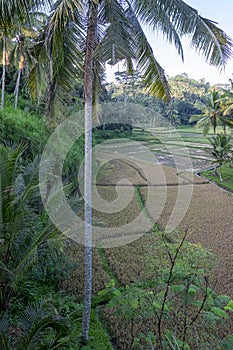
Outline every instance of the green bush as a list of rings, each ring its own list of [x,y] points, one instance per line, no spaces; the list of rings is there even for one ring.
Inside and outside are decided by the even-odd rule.
[[[160,236],[155,246],[153,254],[148,252],[148,263],[150,268],[154,270],[154,278],[150,278],[149,283],[137,282],[118,290],[114,289],[114,293],[103,314],[112,334],[113,338],[120,349],[142,349],[155,348],[159,350],[169,350],[174,349],[181,350],[207,350],[220,349],[224,334],[229,334],[230,330],[227,321],[232,308],[232,302],[230,297],[225,295],[218,295],[211,287],[211,266],[213,262],[213,255],[201,246],[185,242],[185,235],[182,237],[156,233]]]
[[[36,155],[41,154],[50,134],[45,122],[42,118],[33,114],[24,111],[20,109],[14,110],[13,106],[6,106],[4,110],[0,111],[0,142],[6,144],[23,144],[27,145],[27,149],[25,153],[24,157],[27,157],[27,160],[32,160]]]

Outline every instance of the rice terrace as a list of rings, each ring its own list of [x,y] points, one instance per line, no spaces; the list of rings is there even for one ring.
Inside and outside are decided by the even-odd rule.
[[[26,0],[0,0],[0,275],[0,350],[233,350],[233,62],[232,1],[170,0]]]
[[[208,279],[208,288],[213,288],[224,299],[228,295],[232,297],[233,281],[231,274],[232,266],[232,227],[233,223],[232,212],[233,198],[231,192],[218,186],[214,182],[199,174],[208,169],[213,176],[213,159],[207,139],[203,137],[202,132],[192,128],[170,129],[162,128],[147,130],[135,129],[130,139],[116,140],[109,140],[101,155],[104,165],[99,170],[97,177],[96,187],[103,199],[111,204],[119,195],[118,190],[122,186],[125,197],[127,197],[127,189],[133,187],[134,192],[129,205],[125,205],[124,209],[115,214],[108,214],[94,209],[93,215],[94,221],[101,223],[104,227],[114,227],[114,237],[98,237],[99,247],[93,249],[93,289],[99,304],[105,304],[108,299],[115,295],[122,299],[120,290],[126,288],[124,298],[129,298],[127,305],[122,306],[123,310],[128,307],[129,316],[122,319],[123,324],[121,329],[117,320],[108,309],[101,307],[101,318],[103,323],[106,317],[111,320],[107,327],[113,335],[113,339],[118,348],[123,349],[138,348],[133,346],[139,330],[143,330],[143,324],[145,316],[140,315],[141,321],[138,320],[137,312],[141,314],[140,303],[132,306],[134,298],[144,298],[142,290],[152,287],[154,275],[153,262],[157,267],[164,262],[165,251],[161,252],[161,234],[167,226],[168,222],[172,222],[179,213],[173,212],[180,187],[184,188],[179,195],[185,200],[178,209],[185,212],[175,232],[168,234],[167,239],[176,242],[184,236],[189,248],[193,249],[201,261],[195,261],[196,257],[190,254],[191,261],[185,266],[186,274],[190,273],[189,268],[194,264],[196,270],[207,269],[205,278]],[[158,162],[156,166],[161,167],[165,177],[165,182],[161,181],[161,177],[156,177],[157,171],[143,159],[139,160],[138,155],[140,148],[133,151],[132,140],[137,140],[143,145],[141,152],[145,152],[144,145],[153,153]],[[65,283],[64,288],[82,298],[80,287],[83,283],[83,266],[76,269]],[[139,227],[133,227],[130,232],[125,229],[127,223],[132,221],[142,210],[146,220],[155,223],[146,234],[142,234]],[[156,203],[164,198],[164,187],[166,187],[165,202],[158,219],[156,213],[157,207]],[[82,250],[79,245],[71,249],[73,257],[82,256]],[[148,190],[153,199],[153,206],[146,206]],[[186,200],[187,187],[192,189],[190,202]],[[152,172],[149,183],[145,175],[148,171]],[[116,231],[118,226],[123,226],[124,230],[120,232]],[[130,154],[130,158],[121,157],[123,153]],[[177,288],[180,294],[182,289],[181,285]],[[127,179],[130,184],[125,183],[122,179]],[[184,158],[189,157],[188,163]],[[207,270],[211,265],[211,272]],[[121,311],[124,316],[126,311]],[[173,298],[177,297],[175,292]],[[107,248],[104,247],[107,241]],[[129,292],[127,296],[127,287]]]

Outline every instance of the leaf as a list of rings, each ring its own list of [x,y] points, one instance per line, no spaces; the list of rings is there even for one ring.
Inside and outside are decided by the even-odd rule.
[[[205,137],[208,133],[210,128],[209,125],[209,124],[205,126],[204,126],[203,130],[203,134]]]
[[[104,296],[108,294],[109,294],[109,290],[107,289],[102,289],[104,290],[100,290],[98,293],[99,296]]]
[[[192,305],[199,307],[201,307],[203,304],[203,300],[198,300],[193,302],[192,301]]]
[[[121,294],[120,290],[119,290],[115,288],[114,287],[113,294],[115,296],[121,296]]]
[[[227,339],[222,341],[219,348],[217,349],[220,350],[232,350],[233,346],[233,335],[229,335]]]
[[[215,307],[211,307],[210,310],[212,312],[217,316],[227,319],[228,317],[227,313],[223,310],[219,308]]]
[[[224,307],[224,311],[225,310],[233,312],[233,300],[230,300],[228,304]]]
[[[184,291],[185,290],[185,286],[183,285],[172,285],[170,289],[174,292],[176,293],[180,293]]]
[[[194,296],[200,289],[200,288],[194,285],[190,285],[190,286],[188,290],[188,294],[193,295]]]
[[[178,349],[176,350],[182,349],[187,350],[191,350],[190,345],[189,347],[188,343],[182,341],[176,338],[176,336],[174,336],[173,332],[169,331],[170,330],[165,330],[165,336],[169,343],[173,350],[174,349]]]

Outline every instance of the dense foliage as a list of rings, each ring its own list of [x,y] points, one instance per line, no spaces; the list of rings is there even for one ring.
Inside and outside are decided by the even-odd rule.
[[[74,289],[71,281],[75,269],[83,269],[83,247],[75,248],[73,261],[71,251],[76,245],[57,230],[50,221],[41,201],[38,185],[38,168],[42,152],[55,127],[68,116],[83,109],[89,91],[92,115],[98,120],[98,103],[119,102],[122,106],[138,104],[151,110],[157,118],[149,120],[147,115],[134,115],[134,120],[128,118],[125,123],[108,123],[100,119],[101,126],[94,128],[92,146],[111,138],[137,138],[134,133],[134,124],[139,122],[147,126],[156,119],[163,125],[187,125],[193,114],[202,120],[198,126],[213,126],[214,130],[221,124],[226,134],[226,127],[232,125],[232,95],[218,87],[216,92],[205,80],[196,81],[183,74],[168,79],[154,55],[140,24],[152,25],[152,29],[160,29],[168,40],[174,44],[182,58],[181,36],[188,34],[194,47],[213,65],[222,67],[231,55],[232,43],[229,37],[211,21],[200,16],[197,11],[179,0],[175,2],[154,2],[152,7],[148,2],[96,1],[84,2],[73,0],[39,1],[10,0],[1,2],[0,33],[2,60],[0,70],[1,80],[0,135],[0,350],[82,349],[113,350],[110,338],[121,349],[172,349],[183,350],[230,349],[233,343],[227,320],[233,309],[233,303],[230,297],[217,294],[212,288],[211,280],[212,254],[200,246],[185,241],[185,236],[168,236],[156,230],[153,234],[154,244],[143,258],[144,277],[133,282],[126,267],[122,273],[122,282],[118,276],[117,271],[113,271],[107,251],[99,246],[94,253],[101,265],[101,272],[96,273],[97,282],[92,304],[89,340],[82,336],[83,284],[78,280],[78,291]],[[63,167],[62,177],[67,190],[66,194],[74,209],[83,213],[83,202],[80,193],[78,174],[85,155],[83,134],[68,152]],[[220,165],[224,164],[231,148],[230,137],[217,135],[212,141],[215,156]],[[122,60],[126,62],[127,72],[116,74],[117,84],[103,84],[104,79],[103,68],[104,63],[114,64]],[[67,139],[59,142],[59,150],[67,150]],[[91,68],[91,87],[84,86]],[[212,110],[210,115],[206,108],[209,93]],[[141,73],[133,70],[135,61]],[[137,207],[144,211],[142,199]],[[92,31],[92,43],[86,39]],[[123,283],[124,277],[130,283]],[[88,55],[91,46],[92,52]]]
[[[118,72],[116,75],[116,83],[110,83],[105,85],[105,100],[115,102],[134,103],[150,108],[155,113],[160,116],[161,120],[166,120],[173,125],[186,125],[190,124],[190,118],[194,115],[199,115],[201,116],[206,107],[207,96],[209,95],[214,88],[222,91],[230,85],[221,85],[213,87],[203,79],[197,81],[190,78],[184,73],[168,79],[171,89],[171,95],[172,97],[170,102],[166,103],[150,95],[144,88],[143,81],[139,73],[134,73],[130,75],[125,72]],[[147,122],[145,118],[145,123]]]

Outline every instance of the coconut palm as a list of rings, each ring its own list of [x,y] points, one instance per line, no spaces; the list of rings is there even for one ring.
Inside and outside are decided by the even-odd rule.
[[[231,152],[232,146],[231,141],[231,137],[230,135],[220,134],[216,134],[218,135],[214,135],[211,139],[210,137],[209,140],[213,148],[212,153],[216,160],[212,163],[214,163],[215,172],[215,176],[217,176],[217,164],[219,167],[219,177],[221,182],[222,180],[221,168],[223,164],[232,160],[232,150]]]
[[[70,326],[67,319],[58,315],[57,310],[52,305],[45,301],[42,301],[28,307],[18,317],[18,324],[17,328],[12,326],[10,323],[10,318],[8,312],[4,313],[0,319],[0,348],[5,350],[20,349],[31,349],[35,350],[44,349],[56,349],[63,346],[66,346],[68,339],[69,328]],[[48,336],[48,335],[50,335],[50,340]]]
[[[32,165],[24,170],[20,169],[19,163],[20,157],[25,148],[20,146],[14,150],[0,146],[0,243],[1,241],[0,250],[0,291],[0,313],[8,309],[10,299],[21,282],[23,277],[31,268],[34,265],[42,263],[44,258],[47,254],[55,255],[62,252],[63,246],[62,236],[49,224],[43,224],[38,212],[39,202],[35,195],[40,195],[35,192],[37,187],[36,185],[35,172],[38,167]],[[37,212],[33,208],[37,207]]]
[[[17,70],[17,76],[14,94],[15,96],[15,102],[14,106],[17,110],[20,83],[22,75],[24,74],[28,75],[31,66],[33,66],[34,62],[33,56],[31,54],[30,46],[34,45],[33,44],[33,40],[37,35],[37,28],[33,28],[32,30],[30,26],[22,26],[14,25],[14,44],[10,52],[9,58],[10,62]]]
[[[222,116],[222,122],[224,127],[224,131],[226,134],[226,126],[233,128],[233,92],[231,91],[225,91],[221,99],[220,104],[221,102]]]
[[[0,109],[2,109],[4,108],[5,100],[5,93],[6,75],[6,70],[8,63],[9,65],[8,56],[8,51],[7,40],[7,36],[6,31],[2,31],[1,35],[2,43],[2,68],[1,87],[1,100]]]
[[[85,179],[84,183],[85,193],[85,261],[86,269],[83,326],[82,333],[84,338],[88,338],[91,298],[91,264],[92,226],[91,193],[92,169],[92,129],[94,92],[98,91],[100,80],[100,70],[106,62],[112,64],[124,60],[129,71],[132,71],[134,66],[141,72],[145,86],[149,92],[165,100],[170,100],[170,89],[163,69],[157,60],[144,32],[142,25],[148,26],[154,31],[160,30],[168,41],[174,45],[183,59],[183,51],[181,41],[182,35],[188,35],[192,46],[211,64],[219,67],[224,66],[227,60],[231,55],[232,42],[226,34],[216,26],[216,23],[199,15],[197,10],[191,7],[181,0],[156,0],[152,1],[140,0],[129,1],[125,0],[91,0],[87,1],[77,0],[57,0],[52,6],[48,22],[35,49],[35,54],[38,64],[35,68],[40,72],[40,67],[46,57],[49,69],[49,78],[48,101],[52,106],[57,93],[62,85],[67,87],[70,83],[70,76],[74,80],[84,72],[85,129]]]
[[[31,18],[37,14],[33,11],[38,8],[41,9],[41,2],[38,0],[31,0],[27,1],[21,0],[0,0],[0,5],[1,9],[0,16],[0,36],[2,43],[2,70],[3,68],[2,77],[2,87],[1,102],[0,109],[4,109],[5,97],[5,90],[6,68],[8,64],[8,57],[12,44],[12,39],[15,38],[16,32],[16,28],[18,28],[26,23],[32,23]],[[20,79],[20,76],[23,70],[19,68],[24,66],[25,57],[21,54],[19,65],[17,84]],[[50,0],[44,0],[43,5],[44,9],[49,10]],[[25,28],[23,31],[25,36]],[[20,35],[21,37],[22,31],[21,29]],[[33,28],[31,25],[31,32]],[[16,101],[17,99],[17,94],[16,95]],[[19,41],[22,43],[22,40]],[[16,103],[17,106],[17,100]]]
[[[224,96],[219,93],[219,92],[215,90],[214,89],[206,99],[206,107],[204,113],[199,115],[194,115],[190,118],[190,122],[196,122],[196,127],[199,128],[203,128],[203,133],[205,137],[208,133],[211,127],[213,128],[214,134],[216,134],[216,129],[218,124],[225,121],[223,119],[223,114],[221,101]]]
[[[211,127],[213,128],[214,134],[216,134],[216,129],[219,124],[223,127],[224,134],[226,134],[226,126],[233,127],[233,118],[231,112],[233,109],[233,101],[232,97],[229,92],[225,91],[225,92],[221,94],[215,90],[206,98],[206,108],[203,114],[198,115],[194,115],[190,118],[190,122],[196,122],[196,127],[199,128],[203,127],[203,133],[205,137],[207,135]]]

